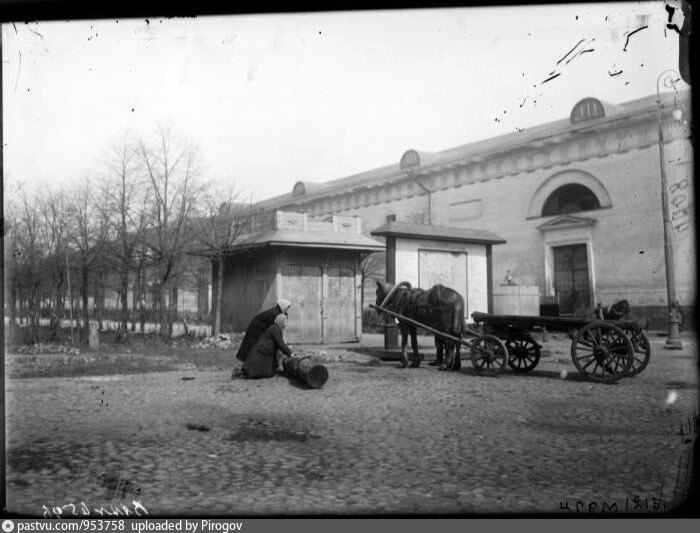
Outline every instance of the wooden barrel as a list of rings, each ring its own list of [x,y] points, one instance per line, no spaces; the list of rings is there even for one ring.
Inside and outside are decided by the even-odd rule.
[[[314,389],[319,389],[325,384],[329,376],[327,368],[324,366],[314,362],[308,357],[285,357],[282,362],[283,369],[288,376],[295,377],[306,383],[310,387]]]

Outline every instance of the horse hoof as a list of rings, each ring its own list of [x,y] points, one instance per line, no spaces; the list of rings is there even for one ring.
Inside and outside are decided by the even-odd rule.
[[[407,364],[408,366],[408,361],[403,359],[402,359],[400,363],[401,363],[402,368],[406,368]]]
[[[420,366],[420,362],[413,362],[412,364],[411,362],[410,368],[418,368]]]

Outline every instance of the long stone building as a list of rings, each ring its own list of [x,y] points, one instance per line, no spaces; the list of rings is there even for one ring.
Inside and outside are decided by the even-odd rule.
[[[580,312],[599,303],[607,305],[626,298],[635,311],[650,318],[657,328],[666,323],[667,296],[661,194],[661,163],[667,175],[677,301],[688,315],[695,299],[695,235],[693,189],[693,153],[689,138],[690,96],[684,93],[663,95],[659,104],[655,95],[612,106],[595,98],[583,99],[561,114],[569,117],[535,127],[434,153],[409,148],[395,164],[323,183],[296,182],[291,192],[259,203],[260,208],[306,213],[309,218],[324,218],[334,214],[361,216],[364,230],[368,233],[395,214],[396,220],[495,232],[507,242],[493,249],[493,285],[507,278],[518,285],[537,286],[543,299],[558,302],[561,314]],[[662,131],[664,162],[660,161],[659,123]]]

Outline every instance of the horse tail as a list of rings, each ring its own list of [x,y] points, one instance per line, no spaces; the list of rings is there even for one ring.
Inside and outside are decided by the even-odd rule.
[[[452,327],[454,332],[460,336],[464,335],[467,329],[466,320],[464,314],[464,310],[462,306],[457,306],[454,312],[453,316],[453,320]]]

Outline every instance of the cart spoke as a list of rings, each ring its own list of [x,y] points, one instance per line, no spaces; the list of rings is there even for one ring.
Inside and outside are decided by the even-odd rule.
[[[591,364],[596,363],[596,367],[598,364],[596,359],[592,359],[582,367],[584,370],[588,368]]]
[[[598,346],[599,343],[596,339],[594,334],[590,331],[586,331],[582,337],[581,338],[579,342],[582,340],[588,341],[588,345],[594,347]]]
[[[614,371],[613,373],[615,374],[623,372],[625,367],[624,360],[619,357],[614,357],[612,358],[612,362],[614,365]]]
[[[579,340],[580,344],[581,344],[587,347],[594,348],[595,346],[594,344],[586,339],[583,339],[583,338]]]
[[[595,329],[594,332],[594,337],[598,345],[602,344],[602,340],[601,335],[602,337],[601,330],[599,329]]]

